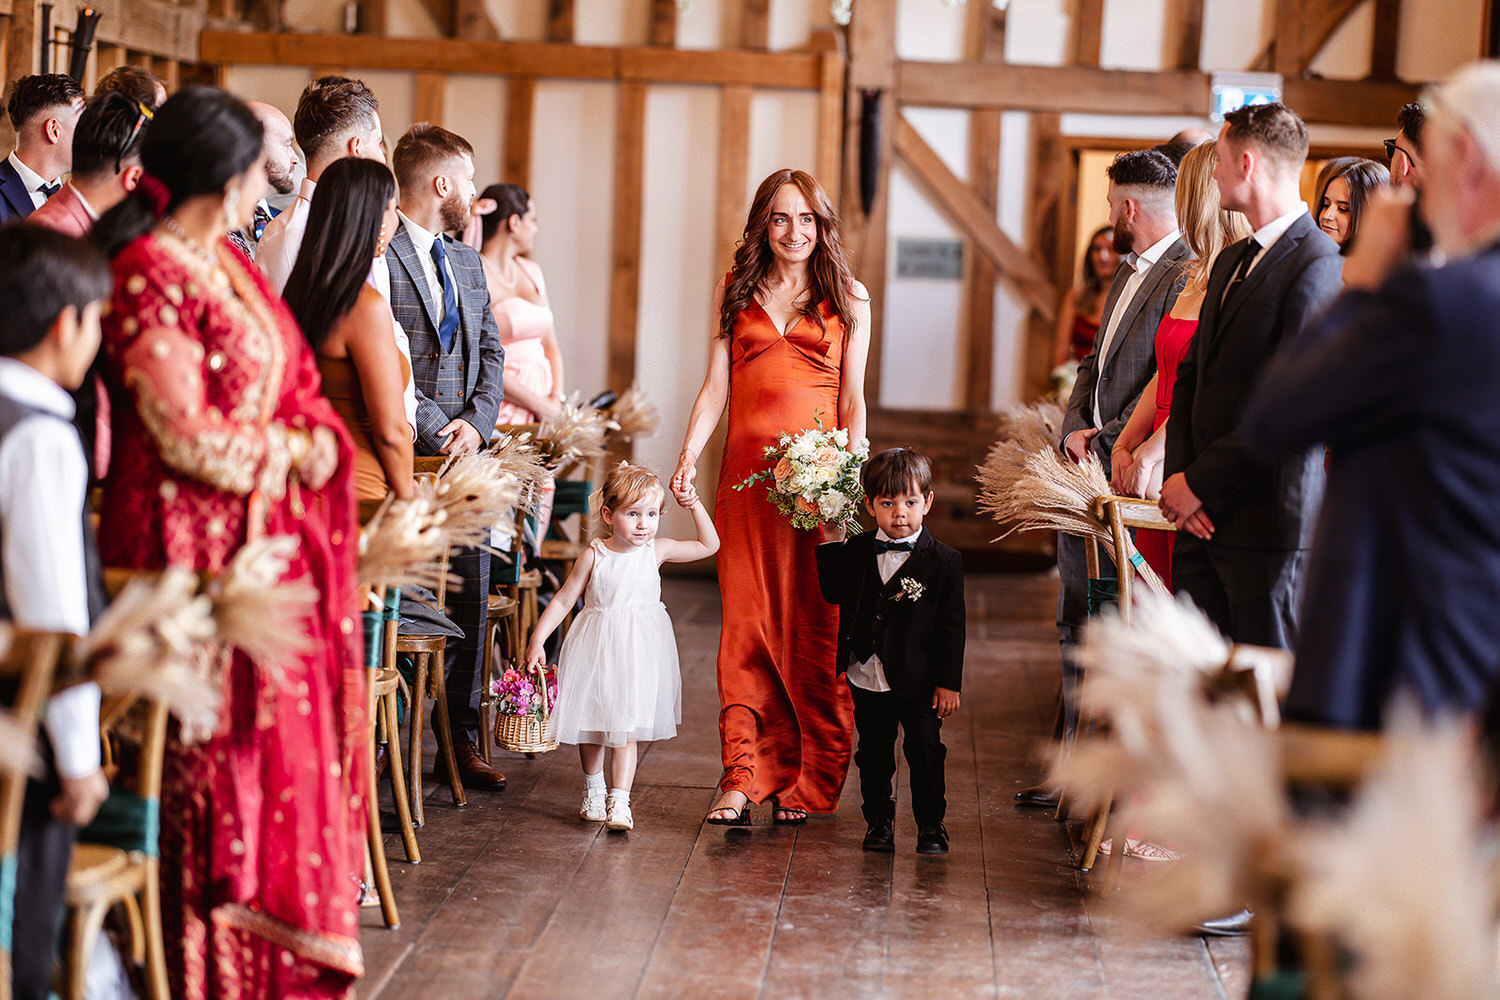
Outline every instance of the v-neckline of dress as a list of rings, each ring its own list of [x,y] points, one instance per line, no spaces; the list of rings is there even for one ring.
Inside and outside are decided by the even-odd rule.
[[[755,304],[772,324],[773,328],[777,330],[779,339],[786,340],[791,331],[796,328],[797,324],[805,317],[799,312],[784,331],[776,323],[775,318],[771,316],[768,309],[757,299],[752,298]]]

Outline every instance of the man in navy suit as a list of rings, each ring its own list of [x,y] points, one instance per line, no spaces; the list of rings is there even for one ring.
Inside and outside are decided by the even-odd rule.
[[[1308,146],[1306,127],[1294,112],[1279,104],[1244,107],[1227,115],[1219,140],[1215,174],[1223,208],[1244,212],[1255,232],[1221,252],[1212,269],[1197,331],[1178,369],[1167,432],[1161,510],[1177,526],[1172,571],[1174,588],[1188,595],[1233,641],[1289,648],[1295,640],[1304,563],[1324,488],[1323,452],[1306,447],[1269,460],[1247,448],[1238,431],[1246,401],[1264,368],[1276,354],[1308,336],[1313,321],[1337,295],[1342,285],[1340,248],[1318,229],[1300,196],[1299,181]]]
[[[399,220],[385,256],[389,271],[392,313],[410,337],[413,373],[417,394],[417,453],[424,455],[463,455],[484,447],[492,434],[502,396],[504,356],[480,258],[476,251],[446,234],[466,228],[475,191],[472,146],[459,135],[422,122],[409,129],[396,146],[392,164],[400,187]],[[478,742],[479,670],[489,587],[489,555],[476,549],[454,552],[450,567],[464,585],[450,600],[454,622],[464,630],[465,638],[449,645],[447,657],[447,706],[451,735],[466,785],[502,789],[506,778],[483,761]]]
[[[27,217],[61,187],[61,178],[71,170],[73,133],[84,106],[84,90],[67,74],[38,74],[20,78],[12,85],[7,104],[7,110],[16,138],[16,148],[0,165],[0,224]]]
[[[1500,66],[1474,62],[1423,96],[1429,116],[1424,130],[1421,211],[1445,263],[1437,267],[1410,264],[1411,194],[1380,194],[1370,206],[1344,270],[1348,291],[1318,325],[1321,335],[1275,364],[1245,413],[1244,440],[1268,456],[1326,443],[1330,452],[1327,499],[1310,558],[1304,618],[1286,710],[1289,717],[1349,728],[1377,729],[1394,694],[1415,694],[1426,709],[1479,713],[1500,671],[1500,516],[1500,341],[1496,325],[1500,310]]]

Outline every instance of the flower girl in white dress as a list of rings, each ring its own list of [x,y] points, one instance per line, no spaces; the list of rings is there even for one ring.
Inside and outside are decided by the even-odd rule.
[[[659,566],[663,562],[692,562],[715,554],[720,542],[708,513],[694,492],[677,498],[693,515],[698,537],[694,542],[656,538],[666,493],[657,477],[649,470],[623,462],[608,475],[597,495],[601,519],[610,532],[607,539],[597,540],[580,556],[567,580],[536,623],[526,656],[527,670],[538,669],[546,657],[542,646],[582,594],[585,601],[559,652],[557,701],[549,722],[550,735],[561,742],[578,744],[585,780],[581,819],[604,822],[612,832],[633,829],[629,799],[640,743],[672,738],[681,719],[681,685],[674,631],[660,594]],[[609,748],[607,796],[604,771]]]

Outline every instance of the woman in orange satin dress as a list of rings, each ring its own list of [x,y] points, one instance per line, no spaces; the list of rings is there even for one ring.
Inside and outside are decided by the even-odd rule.
[[[869,339],[869,296],[851,274],[839,242],[837,214],[819,183],[805,172],[782,169],[766,178],[756,192],[732,269],[714,294],[719,328],[712,345],[708,373],[693,408],[672,488],[680,503],[695,498],[696,460],[728,405],[728,434],[714,509],[721,536],[718,567],[723,613],[718,665],[723,773],[708,822],[729,826],[747,823],[749,803],[773,801],[775,823],[802,823],[810,812],[834,812],[848,767],[852,738],[852,706],[846,685],[835,675],[837,612],[823,601],[817,581],[813,547],[825,539],[823,529],[798,530],[768,501],[763,486],[736,492],[732,487],[768,465],[763,452],[781,434],[815,426],[847,428],[851,442],[865,435],[864,379]]]

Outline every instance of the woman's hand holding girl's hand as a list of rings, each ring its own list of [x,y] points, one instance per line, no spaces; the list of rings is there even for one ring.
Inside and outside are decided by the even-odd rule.
[[[318,426],[311,431],[311,445],[297,468],[300,479],[305,485],[314,490],[320,490],[326,485],[338,468],[338,439],[332,430],[324,426]]]
[[[670,487],[675,497],[679,498],[679,503],[683,502],[680,498],[693,490],[696,473],[696,464],[695,457],[685,449],[680,456],[679,462],[670,482]]]
[[[681,508],[691,510],[700,500],[695,489],[690,482],[686,489],[681,489],[673,488],[673,494],[674,498]]]

